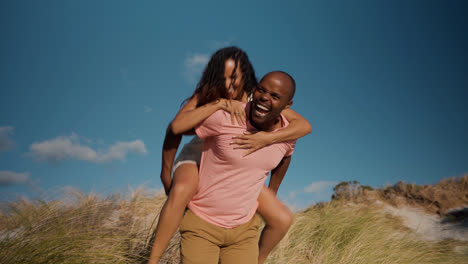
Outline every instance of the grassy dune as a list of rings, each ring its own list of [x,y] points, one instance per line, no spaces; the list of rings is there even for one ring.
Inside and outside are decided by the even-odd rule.
[[[399,263],[403,264],[414,263],[457,263],[468,263],[468,243],[462,243],[454,241],[428,242],[423,240],[401,224],[401,220],[385,213],[381,205],[365,204],[354,204],[341,201],[333,201],[333,202],[313,207],[296,214],[294,224],[287,235],[269,258],[268,263],[332,263],[336,264],[345,263],[349,264],[358,263]]]
[[[66,198],[53,201],[29,200],[22,199],[15,202],[3,203],[0,213],[0,264],[20,263],[144,263],[148,257],[156,219],[165,197],[146,194],[142,190],[126,196],[118,195],[104,197],[94,194],[84,194],[76,191],[66,194]],[[468,263],[468,243],[453,240],[429,241],[423,239],[404,226],[399,218],[392,216],[385,211],[382,204],[365,201],[359,202],[340,199],[317,205],[295,214],[295,221],[289,233],[268,259],[266,263],[332,263],[336,264],[373,263]],[[175,235],[161,263],[179,263],[178,235]]]
[[[5,205],[0,216],[0,263],[6,264],[11,263],[142,263],[147,253],[151,232],[156,216],[164,201],[162,196],[152,198],[139,191],[130,197],[114,196],[103,198],[93,194],[85,194],[78,192],[74,192],[66,199],[58,201],[46,202],[38,200],[33,201],[23,200]]]
[[[445,178],[438,183],[433,185],[419,185],[400,182],[392,186],[377,190],[381,198],[389,203],[394,205],[405,204],[422,207],[427,211],[432,213],[436,213],[440,215],[446,215],[448,210],[459,207],[468,205],[468,174],[461,177]]]

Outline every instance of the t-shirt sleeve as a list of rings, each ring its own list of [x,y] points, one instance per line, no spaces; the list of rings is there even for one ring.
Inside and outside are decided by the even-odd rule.
[[[202,139],[220,134],[223,122],[226,118],[225,113],[223,110],[218,110],[199,124],[195,129],[196,134]]]

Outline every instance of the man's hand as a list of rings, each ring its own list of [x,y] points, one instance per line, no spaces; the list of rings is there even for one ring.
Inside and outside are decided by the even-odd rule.
[[[242,135],[234,136],[233,141],[229,144],[234,145],[233,149],[249,149],[244,155],[244,157],[268,145],[272,144],[271,134],[267,132],[261,131],[255,131],[251,132],[247,131]]]

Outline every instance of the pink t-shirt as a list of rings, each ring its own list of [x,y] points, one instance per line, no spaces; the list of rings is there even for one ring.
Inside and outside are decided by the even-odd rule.
[[[205,221],[224,228],[233,228],[249,221],[254,215],[258,205],[257,200],[262,187],[270,171],[274,169],[284,157],[292,155],[296,141],[272,144],[244,157],[246,150],[233,148],[230,144],[233,135],[241,134],[248,129],[254,129],[249,123],[243,126],[232,125],[229,113],[219,110],[206,119],[195,129],[198,136],[204,140],[204,144],[199,173],[199,182],[198,191],[189,203],[188,208]],[[287,121],[282,115],[283,127],[288,125]]]

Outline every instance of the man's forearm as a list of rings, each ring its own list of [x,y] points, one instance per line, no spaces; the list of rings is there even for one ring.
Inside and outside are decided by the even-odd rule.
[[[288,169],[291,160],[291,156],[287,157],[284,157],[275,169],[272,170],[269,184],[269,188],[276,194]]]
[[[178,147],[181,141],[182,135],[175,135],[171,130],[169,125],[166,131],[162,152],[162,156],[161,171],[160,177],[165,190],[166,194],[168,194],[170,190],[172,182],[171,175],[172,177],[172,172],[173,162],[174,162]]]

